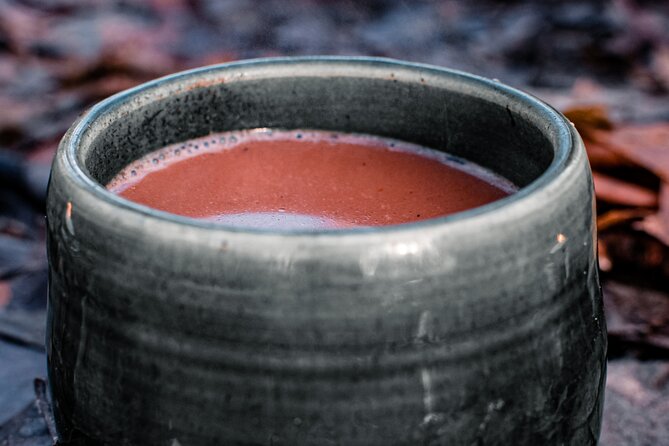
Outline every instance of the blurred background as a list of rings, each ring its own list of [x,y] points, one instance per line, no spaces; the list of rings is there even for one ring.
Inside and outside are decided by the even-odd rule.
[[[585,140],[596,180],[600,260],[609,332],[609,368],[602,440],[603,445],[669,445],[669,2],[665,0],[492,1],[332,0],[0,0],[0,445],[51,445],[46,422],[35,408],[34,377],[45,377],[44,322],[47,280],[44,232],[44,203],[51,159],[61,136],[83,110],[111,94],[165,74],[197,66],[255,57],[324,54],[381,56],[433,64],[473,72],[532,92],[564,112],[577,126]]]

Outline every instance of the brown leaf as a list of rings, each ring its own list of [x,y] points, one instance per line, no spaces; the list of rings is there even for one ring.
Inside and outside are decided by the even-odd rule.
[[[664,228],[665,234],[669,234],[669,183],[663,183],[660,191],[659,204],[659,208],[658,217],[662,222]]]
[[[612,271],[621,273],[628,277],[633,277],[644,283],[666,283],[669,279],[669,247],[644,231],[635,231],[621,226],[611,228],[599,234],[599,239],[606,248],[606,254],[612,266]]]
[[[606,142],[607,137],[606,135],[607,131],[599,130],[591,130],[592,134],[598,135],[595,140],[584,140],[584,142],[589,161],[591,165],[594,169],[621,166],[630,164],[629,161],[622,157],[609,147],[609,146]]]
[[[610,137],[608,142],[610,148],[618,154],[651,171],[668,183],[669,181],[669,122],[653,124],[628,126],[616,128],[609,133]]]
[[[565,116],[572,122],[583,139],[590,163],[594,168],[619,166],[627,163],[627,161],[608,146],[609,133],[614,127],[613,122],[609,119],[607,108],[602,105],[580,105],[578,106],[571,106],[564,111]]]
[[[612,262],[608,255],[608,251],[605,243],[600,239],[597,241],[598,249],[598,260],[599,266],[601,271],[607,272],[611,270],[613,266]]]
[[[607,212],[597,217],[597,228],[600,232],[616,226],[646,217],[653,212],[648,209],[642,209],[634,208],[632,209],[615,209]]]
[[[575,126],[582,138],[587,141],[597,140],[592,133],[593,130],[612,130],[613,124],[609,119],[606,107],[599,105],[588,105],[586,106],[573,106],[562,112]]]
[[[111,74],[96,80],[84,83],[72,90],[79,94],[88,102],[92,102],[112,95],[118,92],[135,86],[146,80],[131,76],[122,73],[120,74]]]
[[[5,281],[0,281],[0,308],[2,308],[6,306],[10,301],[12,296],[12,292],[11,287],[9,283]]]
[[[669,247],[669,184],[664,183],[660,190],[659,203],[659,209],[657,213],[648,216],[643,220],[635,225],[636,228],[642,230],[655,237]]]
[[[653,207],[657,206],[657,194],[653,191],[628,182],[622,181],[600,173],[593,172],[593,176],[596,195],[598,199],[614,204],[637,207]]]

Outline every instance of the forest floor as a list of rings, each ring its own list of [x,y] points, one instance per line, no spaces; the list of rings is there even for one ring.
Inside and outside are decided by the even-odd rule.
[[[47,274],[44,227],[44,207],[50,164],[60,137],[84,109],[111,94],[165,74],[197,66],[245,58],[286,55],[325,54],[381,56],[433,64],[476,73],[530,91],[564,112],[576,125],[585,140],[596,182],[600,262],[609,336],[609,364],[601,445],[608,446],[669,445],[669,166],[669,2],[658,0],[501,1],[319,0],[122,0],[0,0],[0,445],[32,446],[52,444],[47,425],[36,404],[33,379],[46,376],[44,339]]]

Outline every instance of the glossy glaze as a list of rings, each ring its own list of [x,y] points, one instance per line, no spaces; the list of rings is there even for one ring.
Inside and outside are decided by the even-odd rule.
[[[53,167],[48,198],[48,238],[50,273],[48,345],[49,379],[61,438],[93,444],[180,445],[249,444],[412,444],[485,445],[595,444],[599,433],[605,371],[606,336],[598,283],[591,175],[580,138],[561,115],[530,96],[488,80],[443,69],[379,59],[308,58],[252,61],[205,68],[168,77],[111,98],[88,111],[65,135]],[[115,197],[101,186],[130,161],[161,146],[218,131],[257,127],[311,128],[382,135],[440,149],[458,148],[455,154],[494,170],[523,187],[517,194],[476,209],[439,219],[374,229],[310,232],[239,231],[152,210]]]

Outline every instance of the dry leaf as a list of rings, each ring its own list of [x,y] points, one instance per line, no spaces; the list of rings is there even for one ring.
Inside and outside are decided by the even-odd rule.
[[[592,134],[599,135],[596,140],[584,140],[587,154],[590,164],[593,169],[622,166],[631,164],[630,162],[611,149],[606,142],[607,136],[607,131],[597,130],[591,130]]]
[[[617,153],[654,173],[665,181],[669,183],[669,122],[660,123],[619,127],[610,132],[609,147]]]
[[[5,306],[9,303],[11,299],[12,293],[11,287],[9,283],[5,281],[0,281],[0,308],[6,307]]]
[[[599,232],[609,229],[609,228],[643,218],[648,216],[653,212],[648,209],[634,209],[615,209],[607,212],[597,217],[597,228]]]
[[[648,216],[643,220],[635,225],[635,228],[640,229],[655,237],[669,247],[669,184],[664,183],[660,191],[659,204],[659,209],[657,213]]]
[[[612,262],[608,255],[606,244],[600,239],[597,240],[598,252],[598,260],[599,266],[601,271],[607,272],[611,270],[613,266]]]
[[[658,282],[669,280],[669,247],[654,237],[642,231],[637,231],[621,227],[614,227],[599,234],[599,238],[606,247],[606,253],[616,271],[632,277],[644,277],[644,282]]]
[[[146,80],[135,76],[131,76],[125,73],[111,74],[99,79],[92,80],[77,86],[73,90],[87,101],[92,101],[101,99],[114,94],[118,92],[135,86]]]
[[[592,132],[594,130],[611,130],[613,125],[608,116],[607,109],[601,105],[589,105],[587,106],[577,106],[571,107],[563,112],[563,113],[574,125],[583,139],[586,141],[597,141]]]
[[[609,119],[606,107],[602,105],[588,105],[586,106],[572,106],[564,111],[565,116],[572,122],[583,139],[591,166],[594,168],[605,167],[610,167],[627,164],[627,161],[608,146],[609,133],[614,127],[613,122]]]
[[[593,176],[596,195],[598,199],[613,204],[637,207],[656,207],[658,202],[657,194],[653,191],[628,182],[622,181],[600,173],[593,172]]]

